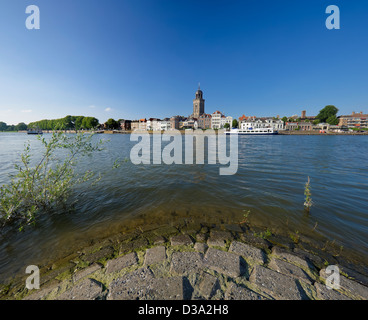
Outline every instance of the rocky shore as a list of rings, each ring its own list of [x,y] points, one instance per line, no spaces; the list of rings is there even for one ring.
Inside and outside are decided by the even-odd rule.
[[[357,300],[368,299],[368,269],[365,265],[356,266],[342,258],[334,249],[318,248],[306,239],[290,239],[255,231],[244,225],[193,225],[189,223],[180,227],[168,226],[155,227],[150,230],[136,230],[130,233],[122,233],[99,241],[51,265],[40,267],[40,289],[28,291],[25,287],[25,277],[16,280],[1,289],[0,299],[51,300],[167,300],[171,299],[184,300],[198,299],[209,300],[223,299],[228,300],[305,300]],[[340,272],[340,290],[329,290],[325,284],[327,265],[338,265]]]

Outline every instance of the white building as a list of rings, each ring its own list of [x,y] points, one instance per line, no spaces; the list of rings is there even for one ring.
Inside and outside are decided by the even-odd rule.
[[[171,122],[169,118],[164,118],[166,119],[161,120],[161,130],[166,131],[171,129]]]
[[[252,117],[250,117],[245,120],[244,120],[240,123],[240,127],[241,129],[258,128],[272,128],[276,131],[283,130],[285,129],[283,121],[279,119],[275,119],[271,118],[263,119]]]
[[[215,111],[211,116],[211,128],[214,129],[220,129],[224,128],[224,126],[227,122],[230,126],[230,127],[232,126],[232,122],[233,118],[231,116],[227,116],[227,117],[224,115],[219,111]]]
[[[160,131],[161,129],[161,119],[151,118],[147,120],[146,126],[146,130]]]

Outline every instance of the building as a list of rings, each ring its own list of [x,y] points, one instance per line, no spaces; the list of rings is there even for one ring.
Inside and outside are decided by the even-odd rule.
[[[203,93],[200,89],[200,87],[199,85],[197,92],[196,90],[195,98],[193,101],[193,112],[192,117],[196,119],[198,119],[200,115],[204,114],[205,112],[205,101],[203,98]]]
[[[159,131],[161,130],[161,120],[156,118],[151,118],[147,120],[146,125],[146,130]]]
[[[132,121],[130,120],[121,119],[120,122],[119,120],[121,130],[126,131],[132,130],[131,129],[131,125]]]
[[[362,128],[368,128],[368,114],[363,114],[362,110],[359,114],[354,112],[353,111],[351,115],[344,115],[339,117],[339,125],[340,127],[345,126],[349,128],[355,128],[353,127]]]
[[[203,113],[202,116],[201,114],[197,120],[198,124],[198,128],[203,129],[211,129],[211,122],[212,116],[209,114]]]
[[[228,116],[222,115],[221,120],[221,128],[224,128],[225,126],[225,124],[229,124],[229,128],[233,127],[232,126],[232,124],[233,118],[230,116]]]
[[[215,111],[211,116],[211,128],[214,129],[221,129],[222,117],[223,116],[221,112],[219,111]]]
[[[162,120],[161,121],[161,130],[166,131],[171,129],[171,120],[170,118],[166,118]]]
[[[147,130],[147,121],[144,117],[144,119],[140,119],[139,122],[139,130]]]
[[[137,130],[139,130],[139,120],[132,120],[131,123],[131,129],[132,131]]]

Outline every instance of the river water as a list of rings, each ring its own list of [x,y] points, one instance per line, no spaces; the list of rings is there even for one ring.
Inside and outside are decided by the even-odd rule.
[[[30,227],[21,232],[7,228],[0,231],[0,283],[22,271],[27,265],[44,263],[76,249],[87,240],[112,234],[130,227],[154,223],[169,224],[179,217],[187,217],[193,220],[236,223],[242,220],[244,212],[250,210],[249,223],[283,234],[298,232],[317,239],[324,238],[343,246],[345,252],[350,252],[364,261],[368,261],[368,136],[282,136],[239,136],[238,172],[234,175],[219,176],[220,165],[203,164],[185,165],[135,165],[129,161],[112,170],[114,160],[128,158],[132,148],[137,142],[130,141],[130,135],[95,135],[94,139],[106,140],[104,150],[83,161],[80,166],[103,174],[102,180],[93,187],[85,185],[75,191],[82,192],[72,213],[60,212],[54,215],[40,218],[36,227]],[[14,173],[14,162],[19,161],[25,143],[29,140],[36,157],[40,155],[40,144],[36,137],[20,133],[0,133],[0,185],[9,182],[9,174]],[[304,186],[309,176],[311,181],[313,206],[309,214],[304,211]]]

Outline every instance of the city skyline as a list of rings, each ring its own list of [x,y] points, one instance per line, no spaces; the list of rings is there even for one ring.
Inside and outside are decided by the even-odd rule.
[[[96,117],[102,123],[111,118],[139,119],[152,117],[163,118],[175,115],[190,115],[192,108],[193,94],[200,81],[209,114],[217,110],[236,118],[243,115],[270,116],[291,116],[307,109],[307,115],[315,115],[325,106],[331,104],[339,108],[340,115],[367,110],[368,93],[366,93],[368,67],[365,57],[368,31],[364,26],[364,13],[368,5],[341,1],[310,1],[307,5],[293,1],[226,2],[222,1],[111,1],[103,5],[97,1],[64,1],[62,7],[55,1],[37,0],[34,4],[40,7],[41,30],[27,30],[25,26],[27,1],[22,1],[4,3],[2,10],[5,14],[0,21],[0,38],[2,42],[0,53],[0,120],[9,124],[61,118],[69,114]],[[341,13],[341,30],[329,30],[325,27],[326,7],[331,4],[339,5]]]

